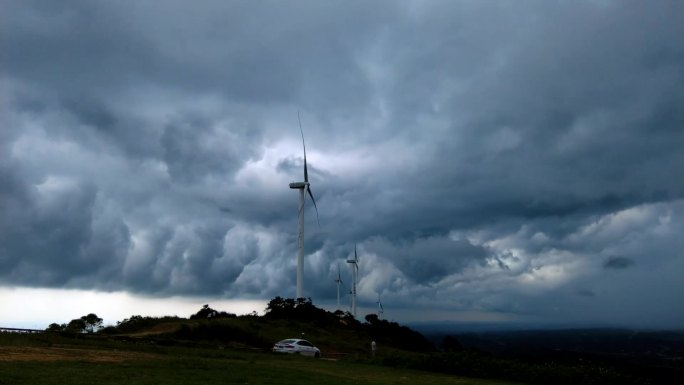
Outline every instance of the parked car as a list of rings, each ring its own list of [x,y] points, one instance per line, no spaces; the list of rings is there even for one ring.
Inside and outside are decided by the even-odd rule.
[[[310,342],[306,340],[300,339],[286,339],[278,342],[273,346],[273,352],[284,353],[298,354],[310,356],[317,358],[321,356],[320,350],[316,347]]]

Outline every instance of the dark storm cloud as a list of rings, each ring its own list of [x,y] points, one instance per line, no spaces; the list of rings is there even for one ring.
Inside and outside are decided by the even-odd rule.
[[[168,167],[170,176],[182,182],[195,182],[210,174],[218,174],[231,175],[240,168],[245,161],[257,153],[252,145],[256,141],[251,133],[242,134],[244,128],[239,126],[217,127],[211,127],[216,123],[199,118],[184,121],[171,123],[164,128],[164,132],[161,137],[161,144],[163,148],[163,158]]]
[[[622,257],[611,257],[604,262],[603,267],[606,269],[613,269],[617,270],[624,269],[628,268],[634,265],[634,261],[628,258]]]
[[[423,81],[425,67],[409,66],[404,72],[414,75],[399,83],[403,91],[393,94],[399,116],[400,107],[407,104],[424,109],[425,119],[451,115],[446,122],[454,135],[436,145],[431,155],[437,163],[450,165],[422,175],[427,184],[437,179],[438,196],[450,193],[476,205],[482,200],[483,206],[475,210],[492,208],[504,215],[562,215],[591,207],[595,210],[612,209],[664,196],[682,197],[682,184],[651,174],[649,164],[675,164],[683,161],[675,151],[660,151],[682,141],[681,116],[673,115],[663,124],[661,111],[675,110],[681,99],[681,63],[675,60],[657,69],[648,64],[654,52],[681,52],[681,43],[667,37],[681,31],[677,23],[661,23],[672,16],[660,7],[592,7],[585,5],[550,8],[541,13],[514,12],[501,28],[494,25],[501,19],[491,19],[482,26],[481,20],[435,23],[429,31],[438,30],[452,45],[427,45],[425,55],[415,56],[443,71],[428,79],[455,85],[440,93]],[[480,39],[497,38],[498,42],[482,45],[475,60],[454,48],[467,44],[466,38],[475,36]],[[635,45],[643,33],[655,40],[647,45]],[[466,78],[457,70],[465,66],[468,71]],[[623,25],[638,25],[643,27],[625,30]],[[473,35],[481,29],[487,29],[488,35]],[[664,129],[668,135],[648,135]],[[424,40],[419,31],[416,40]],[[643,92],[655,94],[649,99]],[[459,65],[452,71],[451,62]]]
[[[588,289],[581,289],[577,290],[577,295],[585,297],[595,297],[596,295],[592,290]]]
[[[97,189],[89,183],[55,180],[48,180],[36,189],[23,186],[2,196],[3,215],[0,224],[3,230],[0,240],[3,246],[0,250],[5,280],[13,284],[55,287],[71,287],[84,285],[100,288],[118,287],[116,281],[110,282],[112,277],[116,277],[127,254],[130,240],[128,228],[120,220],[104,217],[95,218]],[[10,178],[2,176],[3,183]]]
[[[466,267],[472,264],[482,264],[488,255],[487,249],[475,246],[464,240],[452,240],[446,237],[429,237],[427,238],[418,238],[408,243],[404,241],[393,244],[382,238],[372,238],[363,245],[369,252],[377,254],[392,261],[404,275],[418,283],[433,283],[449,275],[458,273]]]
[[[306,210],[307,296],[332,300],[338,263],[348,278],[347,259],[356,243],[363,254],[359,295],[369,304],[380,293],[398,307],[422,297],[424,303],[451,310],[476,310],[559,317],[583,308],[618,300],[630,274],[643,273],[643,286],[658,286],[657,274],[681,267],[679,232],[684,194],[684,111],[684,43],[684,10],[679,2],[587,1],[559,4],[543,2],[271,2],[251,3],[208,1],[199,4],[86,1],[4,2],[0,21],[0,101],[4,107],[0,130],[0,284],[92,288],[162,294],[222,295],[233,298],[293,295],[298,195],[286,185],[302,177],[302,157],[297,115],[300,110],[306,138],[308,169],[320,216],[319,228],[309,201]],[[662,294],[678,291],[676,280],[665,273],[667,286],[650,290]],[[643,294],[634,294],[643,306],[651,303]],[[567,310],[555,305],[567,299]]]
[[[37,81],[53,92],[86,99],[101,94],[105,88],[109,94],[124,96],[126,87],[156,87],[193,92],[215,92],[225,95],[227,99],[248,103],[282,103],[298,98],[303,93],[336,95],[337,102],[359,104],[368,93],[365,82],[355,63],[355,40],[373,28],[373,22],[383,20],[385,12],[376,14],[368,12],[359,4],[306,2],[296,7],[280,2],[270,2],[248,6],[232,3],[208,1],[200,7],[190,7],[181,2],[171,2],[162,6],[135,2],[112,4],[104,2],[71,1],[53,5],[31,2],[21,5],[7,3],[3,28],[4,66],[19,76]],[[355,17],[356,29],[348,24]],[[325,28],[327,33],[314,33],[321,28]]]

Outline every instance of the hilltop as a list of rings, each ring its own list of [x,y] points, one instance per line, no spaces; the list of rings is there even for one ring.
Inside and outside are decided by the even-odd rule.
[[[288,338],[304,338],[315,344],[321,351],[323,356],[334,357],[367,353],[370,348],[370,343],[373,339],[384,352],[436,352],[435,346],[421,334],[409,328],[390,321],[380,319],[374,314],[367,315],[364,322],[358,321],[349,313],[339,311],[331,312],[318,308],[308,299],[289,299],[277,297],[268,303],[265,314],[261,316],[254,314],[238,316],[234,314],[216,310],[207,305],[188,318],[172,317],[148,317],[136,315],[118,322],[116,326],[102,328],[97,334],[121,338],[130,338],[152,340],[165,343],[207,343],[227,347],[269,350],[276,341]]]

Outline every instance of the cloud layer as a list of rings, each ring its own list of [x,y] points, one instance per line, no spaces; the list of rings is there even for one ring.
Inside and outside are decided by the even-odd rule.
[[[302,179],[302,155],[296,112],[301,110],[310,176],[320,213],[320,228],[308,206],[306,221],[306,293],[319,303],[333,303],[338,268],[348,277],[346,261],[357,243],[361,260],[360,298],[370,307],[381,293],[386,308],[495,313],[518,319],[665,326],[681,324],[684,314],[676,304],[682,291],[684,187],[684,42],[684,5],[677,2],[586,1],[558,4],[543,2],[262,2],[257,4],[221,1],[148,3],[71,0],[57,3],[3,1],[0,23],[0,279],[3,286],[91,289],[161,295],[192,295],[255,299],[294,295],[297,198],[287,183]]]

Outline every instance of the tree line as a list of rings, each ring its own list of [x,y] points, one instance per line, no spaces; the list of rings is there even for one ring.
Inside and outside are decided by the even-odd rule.
[[[90,313],[79,318],[73,319],[68,323],[64,324],[53,323],[49,325],[46,331],[53,332],[84,333],[94,333],[103,328],[103,319],[99,317],[94,313]]]

